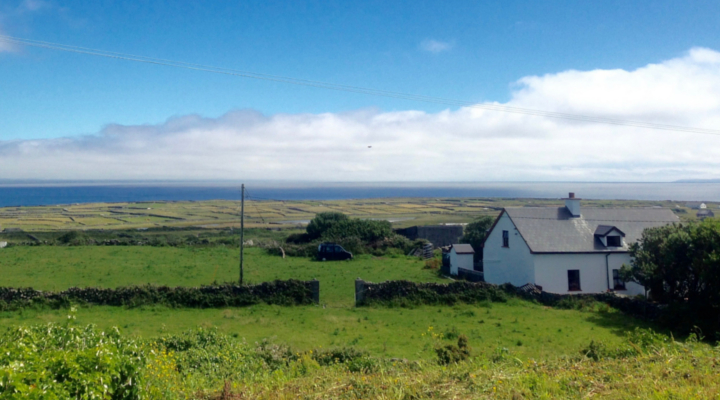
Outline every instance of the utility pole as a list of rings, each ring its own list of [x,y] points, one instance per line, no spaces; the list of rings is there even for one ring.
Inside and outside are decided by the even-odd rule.
[[[241,286],[243,283],[243,269],[244,265],[243,264],[244,242],[244,200],[245,186],[246,185],[242,184],[241,189],[241,221],[240,244],[240,269],[239,282]]]

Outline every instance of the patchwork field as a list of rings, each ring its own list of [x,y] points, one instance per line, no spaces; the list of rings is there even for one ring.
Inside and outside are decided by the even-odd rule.
[[[106,203],[32,207],[10,207],[0,208],[0,228],[20,229],[28,231],[83,229],[132,229],[154,227],[192,227],[221,228],[238,227],[240,223],[240,201],[217,201],[186,202]],[[388,219],[397,227],[428,224],[470,222],[473,218],[483,215],[495,216],[503,206],[558,206],[562,204],[561,200],[543,199],[497,199],[479,198],[445,199],[415,198],[376,199],[325,201],[273,201],[247,200],[245,210],[247,227],[293,227],[312,219],[316,213],[328,211],[339,211],[354,217]],[[683,204],[667,201],[631,201],[583,200],[583,207],[664,207],[674,209],[682,219],[695,219],[696,211],[686,208]],[[717,204],[708,204],[713,208],[717,208]]]
[[[591,339],[612,343],[618,342],[625,331],[644,324],[618,313],[605,309],[582,311],[553,309],[514,299],[506,303],[411,308],[354,307],[354,280],[358,277],[371,281],[403,279],[432,282],[443,282],[434,270],[424,269],[423,261],[405,256],[381,258],[363,255],[352,261],[334,262],[318,262],[303,258],[284,258],[267,255],[263,249],[251,248],[246,251],[246,278],[252,282],[292,278],[305,280],[316,278],[321,281],[321,305],[296,307],[260,306],[226,309],[172,309],[164,307],[143,307],[132,309],[109,307],[81,307],[75,316],[79,324],[93,323],[102,328],[119,327],[127,334],[149,337],[198,327],[217,327],[220,331],[254,342],[267,338],[301,349],[353,346],[369,350],[373,355],[414,359],[432,358],[434,353],[426,337],[429,329],[453,341],[461,332],[469,337],[471,345],[482,353],[508,347],[516,356],[537,358],[574,354]],[[92,286],[111,287],[146,283],[175,286],[195,286],[238,279],[238,248],[215,247],[203,248],[76,246],[40,246],[3,248],[0,266],[4,286],[27,287],[48,290],[60,290],[74,286]],[[64,321],[69,311],[44,309],[0,313],[0,326]]]

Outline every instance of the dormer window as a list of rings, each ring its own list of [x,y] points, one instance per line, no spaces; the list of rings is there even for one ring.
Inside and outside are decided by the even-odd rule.
[[[600,225],[595,229],[595,236],[605,248],[614,248],[623,247],[623,237],[625,237],[625,233],[620,230],[616,226]]]
[[[621,236],[607,236],[606,239],[607,244],[606,247],[622,247],[622,240]]]

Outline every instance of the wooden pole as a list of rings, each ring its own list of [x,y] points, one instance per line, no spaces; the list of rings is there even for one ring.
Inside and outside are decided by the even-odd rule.
[[[246,185],[242,184],[241,189],[241,221],[240,244],[240,269],[239,282],[241,286],[243,283],[243,279],[244,267],[243,263],[244,243],[244,198],[245,186]]]

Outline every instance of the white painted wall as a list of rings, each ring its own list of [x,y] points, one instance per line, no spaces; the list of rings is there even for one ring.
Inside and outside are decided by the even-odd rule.
[[[626,253],[613,253],[608,256],[608,263],[606,267],[606,254],[602,253],[576,254],[569,254],[534,254],[535,276],[535,283],[543,287],[543,291],[562,294],[599,293],[608,291],[608,281],[611,289],[613,288],[612,270],[621,268],[623,264],[630,264],[630,255]],[[581,292],[568,292],[568,270],[580,270]],[[640,285],[628,281],[625,291],[617,291],[617,293],[631,295],[644,294],[644,288]]]
[[[449,255],[450,261],[450,271],[451,275],[458,275],[458,269],[461,268],[467,270],[474,270],[473,258],[473,254],[457,254],[454,248],[452,248]]]
[[[506,213],[503,213],[486,240],[483,252],[483,260],[484,278],[486,282],[496,284],[510,283],[517,286],[535,282],[535,276],[533,258],[529,248]],[[506,229],[509,233],[509,248],[502,247],[502,231]]]
[[[542,286],[543,290],[547,292],[563,294],[571,293],[575,294],[584,293],[598,293],[607,291],[607,284],[605,260],[605,254],[535,254],[535,284]],[[567,270],[580,270],[580,280],[581,292],[574,291],[569,293],[568,288],[568,279]]]

